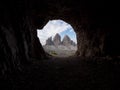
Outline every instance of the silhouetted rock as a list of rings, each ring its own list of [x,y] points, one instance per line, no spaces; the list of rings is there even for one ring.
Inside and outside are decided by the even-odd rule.
[[[75,89],[80,88],[79,90],[99,88],[99,90],[109,90],[114,88],[112,87],[118,87],[119,90],[120,72],[120,63],[116,64],[118,62],[112,61],[116,63],[111,65],[111,60],[107,61],[106,62],[106,58],[102,64],[100,61],[100,66],[97,61],[101,59],[95,59],[95,62],[93,57],[99,57],[109,56],[113,57],[120,56],[120,45],[119,41],[120,35],[120,23],[118,22],[120,17],[119,12],[119,8],[120,6],[118,2],[114,1],[110,1],[108,2],[104,0],[94,0],[93,2],[89,0],[69,0],[69,2],[66,0],[1,0],[0,3],[0,85],[0,89],[5,90],[22,90],[31,89],[38,90],[42,89],[46,90],[55,88],[55,90],[59,88],[63,90],[67,88]],[[38,63],[41,65],[37,66],[37,60],[44,60],[43,57],[47,56],[42,47],[37,36],[37,28],[42,29],[45,24],[50,20],[59,18],[62,19],[72,24],[71,25],[74,27],[77,37],[77,47],[78,47],[76,55],[82,57],[91,57],[93,58],[86,58],[89,62],[81,63],[80,68],[79,65],[74,65],[76,63],[76,59],[72,64],[70,60],[71,65],[65,64],[67,60],[62,60],[63,62],[57,63],[55,59],[56,65],[51,64],[50,66],[47,66],[48,63],[42,64],[42,62]],[[60,68],[55,68],[60,65]],[[77,69],[79,71],[73,71]],[[77,66],[73,68],[72,66]],[[90,63],[93,61],[93,64]],[[66,66],[70,66],[70,68]]]
[[[76,43],[72,40],[71,39],[71,44],[72,46],[76,46]]]
[[[53,39],[54,45],[57,46],[61,44],[61,36],[57,33]]]
[[[53,40],[52,42],[52,37],[49,37],[46,41],[46,45],[54,45]]]

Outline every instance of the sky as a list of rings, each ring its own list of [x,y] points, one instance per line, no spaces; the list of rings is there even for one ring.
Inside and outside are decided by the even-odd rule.
[[[49,22],[42,28],[44,29],[37,29],[37,35],[42,45],[45,45],[47,39],[52,36],[52,38],[57,34],[55,33],[59,33],[61,37],[61,41],[65,35],[68,35],[71,39],[72,40],[77,43],[76,39],[76,35],[74,31],[74,30],[71,25],[67,23],[62,20],[49,20]]]

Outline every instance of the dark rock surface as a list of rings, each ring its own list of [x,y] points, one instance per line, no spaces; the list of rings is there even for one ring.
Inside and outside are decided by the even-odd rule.
[[[12,88],[12,90],[53,90],[64,90],[68,89],[77,90],[100,90],[112,90],[117,88],[117,90],[119,90],[120,89],[119,85],[120,75],[120,61],[114,58],[115,59],[107,58],[89,58],[75,57],[72,57],[68,58],[52,58],[48,60],[42,60],[44,61],[37,60],[33,60],[33,63],[28,65],[26,65],[24,72],[20,73],[18,74],[20,75],[15,76],[13,80],[11,85],[9,82],[5,84],[8,86],[0,86],[0,88],[9,90]],[[2,82],[1,84],[3,84]]]
[[[71,45],[73,46],[77,46],[77,45],[72,39],[71,41]]]
[[[110,60],[104,61],[99,63],[99,66],[93,59],[93,57],[98,57],[108,56],[115,57],[120,56],[120,45],[119,41],[120,35],[120,31],[119,33],[120,28],[119,17],[120,17],[119,10],[120,6],[118,1],[112,1],[98,0],[94,1],[80,0],[78,1],[72,0],[17,0],[1,0],[0,3],[0,83],[1,85],[0,90],[4,88],[15,90],[22,88],[27,89],[38,89],[42,88],[44,90],[47,88],[51,87],[52,90],[56,87],[58,87],[58,90],[62,90],[67,88],[70,89],[74,87],[88,90],[89,88],[93,90],[94,89],[108,90],[117,88],[120,89],[119,86],[120,77],[119,58],[115,64],[112,60],[112,65]],[[37,37],[37,28],[41,29],[48,21],[54,19],[61,19],[71,24],[73,27],[77,35],[77,47],[78,47],[76,55],[83,57],[89,57],[87,63],[83,63],[78,59],[81,63],[79,65],[74,59],[73,63],[69,64],[70,62],[61,62],[54,64],[56,65],[51,64],[47,63],[43,64],[42,61],[47,56],[43,49]],[[30,64],[32,58],[37,58],[41,63],[36,68],[36,65],[32,66]],[[67,63],[63,65],[62,63]],[[57,68],[60,64],[61,66]],[[98,58],[95,60],[99,60]],[[27,72],[26,67],[28,70]],[[115,60],[117,59],[112,59]]]

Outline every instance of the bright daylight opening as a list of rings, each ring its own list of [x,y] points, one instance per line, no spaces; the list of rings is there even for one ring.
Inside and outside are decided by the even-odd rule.
[[[53,56],[60,57],[64,57],[73,56],[75,53],[77,49],[77,45],[76,34],[74,31],[74,30],[71,25],[67,23],[62,20],[51,20],[42,28],[44,29],[37,29],[37,36],[39,37],[40,43],[41,43],[43,47],[46,52]]]

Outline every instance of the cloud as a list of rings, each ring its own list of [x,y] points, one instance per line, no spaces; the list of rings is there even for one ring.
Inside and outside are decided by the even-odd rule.
[[[73,40],[77,45],[77,39],[75,38],[70,39]]]
[[[37,36],[39,37],[40,41],[42,44],[43,45],[44,45],[47,38],[52,36],[53,37],[54,37],[56,33],[60,33],[67,30],[72,28],[71,25],[61,20],[50,20],[44,27],[44,28],[40,30],[39,28],[37,31]]]
[[[69,32],[73,32],[73,30],[71,28]]]

